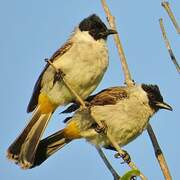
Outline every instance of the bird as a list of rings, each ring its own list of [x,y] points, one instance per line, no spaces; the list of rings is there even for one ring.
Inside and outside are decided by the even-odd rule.
[[[137,84],[131,87],[121,86],[108,88],[98,93],[87,98],[87,102],[89,103],[89,110],[85,111],[79,108],[78,109],[79,105],[73,104],[62,113],[67,113],[75,111],[74,115],[72,117],[68,117],[65,121],[66,123],[66,127],[45,138],[41,140],[38,146],[33,164],[31,168],[33,168],[40,165],[52,155],[67,144],[74,140],[79,139],[85,139],[93,145],[107,149],[111,150],[115,150],[105,133],[100,133],[96,130],[98,126],[94,119],[105,123],[107,130],[113,137],[120,147],[122,147],[126,145],[135,139],[146,129],[150,119],[153,115],[161,109],[164,109],[172,111],[172,107],[164,102],[163,98],[157,85]]]
[[[59,106],[66,105],[72,102],[76,102],[77,100],[67,87],[61,77],[62,73],[64,78],[74,90],[82,99],[86,99],[96,88],[102,79],[105,72],[108,66],[108,51],[106,41],[109,35],[118,33],[116,31],[108,28],[96,14],[92,14],[81,21],[65,44],[54,53],[50,58],[36,82],[33,91],[30,101],[27,108],[28,113],[33,112],[29,122],[23,131],[9,147],[7,151],[7,157],[11,160],[21,164],[22,168],[27,168],[31,167],[38,144],[53,113]]]

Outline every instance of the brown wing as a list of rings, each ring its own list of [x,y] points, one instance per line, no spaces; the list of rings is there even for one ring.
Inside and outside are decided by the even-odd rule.
[[[86,102],[89,102],[91,106],[99,105],[100,106],[116,104],[117,100],[120,100],[128,97],[127,93],[124,87],[113,87],[111,88],[105,89],[98,93],[94,95],[90,96],[86,99]],[[74,103],[62,112],[60,113],[71,113],[75,111],[79,108],[79,105],[75,103]]]
[[[33,91],[33,93],[31,97],[30,101],[28,105],[27,110],[28,113],[33,111],[36,107],[38,103],[38,98],[40,93],[41,87],[41,83],[42,77],[44,73],[47,69],[49,67],[49,63],[47,63],[45,67],[41,73],[38,79],[35,84]],[[61,56],[66,52],[72,47],[72,43],[69,41],[65,44],[55,52],[49,60],[52,62],[56,60],[57,56],[59,58]]]
[[[127,93],[125,89],[126,88],[120,87],[111,87],[113,88],[109,88],[104,90],[97,94],[92,98],[90,102],[91,106],[95,106],[98,105],[102,106],[107,105],[111,105],[116,104],[118,100],[121,100],[128,97]]]

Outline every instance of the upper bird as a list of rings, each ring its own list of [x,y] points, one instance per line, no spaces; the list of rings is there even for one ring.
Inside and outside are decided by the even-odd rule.
[[[147,126],[151,117],[160,109],[172,110],[171,106],[165,103],[157,85],[150,85],[143,84],[139,85],[136,85],[132,87],[115,87],[106,89],[95,95],[88,98],[90,106],[90,111],[93,117],[90,115],[88,111],[77,110],[73,116],[68,120],[65,128],[46,138],[40,141],[39,145],[37,149],[36,154],[34,161],[33,167],[39,165],[43,162],[50,156],[54,153],[72,140],[80,138],[84,138],[91,143],[108,149],[114,149],[107,137],[105,133],[99,133],[95,130],[97,125],[93,119],[94,117],[97,121],[104,121],[107,126],[107,131],[113,136],[115,140],[121,147],[127,144],[133,140],[142,133]]]
[[[43,133],[53,113],[58,106],[67,104],[71,102],[75,102],[76,98],[71,93],[64,83],[63,80],[58,77],[59,74],[55,71],[55,68],[63,72],[65,79],[78,94],[85,100],[96,88],[100,82],[108,66],[108,52],[106,42],[108,35],[118,33],[115,31],[107,28],[106,26],[97,15],[94,14],[81,21],[79,25],[75,30],[67,42],[59,49],[55,52],[49,60],[54,65],[47,64],[38,79],[35,85],[34,90],[27,109],[27,112],[33,112],[31,120],[20,135],[10,146],[7,153],[8,158],[20,163],[22,167],[26,168],[31,167],[38,144]]]

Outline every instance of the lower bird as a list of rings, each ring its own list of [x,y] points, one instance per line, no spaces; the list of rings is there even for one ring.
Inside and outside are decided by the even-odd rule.
[[[78,109],[77,105],[73,105],[65,111],[67,113],[76,110],[75,114],[70,118],[68,118],[67,123],[65,128],[55,133],[40,141],[36,153],[33,164],[31,168],[39,165],[45,161],[49,157],[57,151],[73,140],[77,139],[84,138],[89,142],[94,145],[114,150],[114,147],[112,146],[105,133],[97,133],[97,127],[98,127],[93,118],[94,118],[98,121],[101,121],[105,123],[107,127],[107,131],[113,136],[115,140],[119,145],[121,147],[129,143],[137,137],[146,129],[150,119],[159,109],[166,109],[172,111],[172,107],[163,101],[163,98],[157,85],[150,85],[142,84],[140,85],[136,85],[132,87],[114,87],[106,89],[97,94],[93,96],[90,96],[87,100],[89,103],[89,111],[85,111]]]

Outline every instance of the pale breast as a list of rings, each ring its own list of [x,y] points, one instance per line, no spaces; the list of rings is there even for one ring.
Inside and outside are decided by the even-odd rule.
[[[107,68],[108,64],[108,54],[107,49],[105,43],[94,43],[81,42],[74,44],[68,51],[53,63],[56,67],[56,68],[60,68],[65,74],[65,78],[75,91],[79,93],[79,95],[83,98],[85,98],[91,94],[97,86],[101,80]],[[72,96],[68,91],[67,93],[67,88],[63,85],[62,87],[62,83],[57,82],[57,84],[48,92],[50,97],[54,101],[59,104],[65,103],[68,97],[67,101],[71,101],[72,97],[70,98],[68,96]],[[52,86],[52,82],[48,82],[50,83],[48,84]]]

